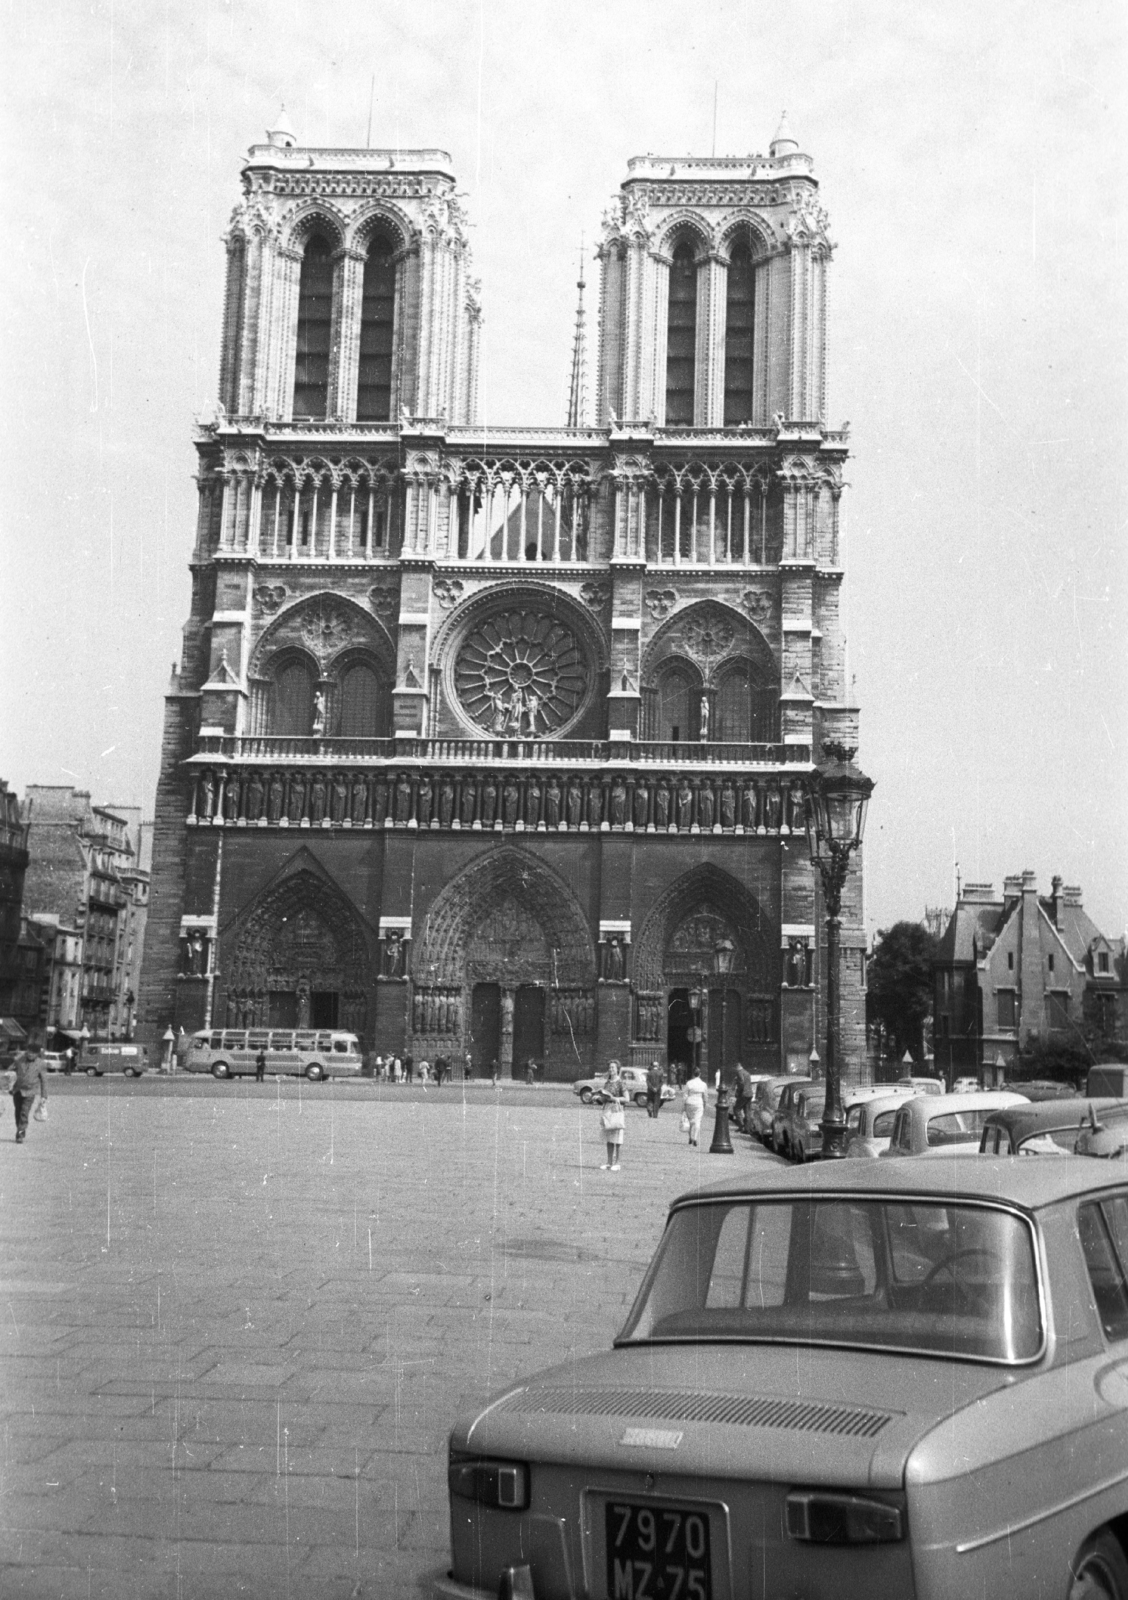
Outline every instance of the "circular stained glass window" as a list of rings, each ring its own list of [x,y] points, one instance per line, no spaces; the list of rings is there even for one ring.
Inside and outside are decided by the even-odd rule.
[[[589,679],[584,657],[573,633],[556,618],[540,611],[515,610],[497,612],[473,628],[460,646],[454,669],[455,686],[462,709],[476,725],[495,737],[530,738],[550,736],[575,718],[586,696]]]

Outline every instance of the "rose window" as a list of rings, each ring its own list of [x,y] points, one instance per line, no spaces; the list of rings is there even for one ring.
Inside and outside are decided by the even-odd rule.
[[[587,692],[588,675],[583,655],[572,632],[557,619],[542,612],[514,610],[495,614],[471,630],[459,650],[454,671],[456,691],[463,710],[477,725],[495,737],[547,737],[570,722],[578,712]]]

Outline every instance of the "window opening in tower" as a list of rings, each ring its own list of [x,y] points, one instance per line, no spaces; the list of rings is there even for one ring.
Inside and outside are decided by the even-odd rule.
[[[333,266],[328,244],[322,236],[315,234],[310,238],[305,251],[300,275],[294,396],[294,418],[325,419],[327,412],[333,281]]]
[[[697,272],[692,246],[684,240],[675,250],[669,271],[668,324],[666,386],[666,426],[692,426],[694,419],[694,395],[695,387]]]
[[[356,416],[358,421],[389,421],[391,416],[392,368],[396,270],[391,243],[378,234],[371,242],[364,269]]]
[[[753,354],[755,299],[755,279],[751,253],[747,243],[739,242],[733,250],[727,274],[725,356],[724,427],[751,421],[753,413]]]

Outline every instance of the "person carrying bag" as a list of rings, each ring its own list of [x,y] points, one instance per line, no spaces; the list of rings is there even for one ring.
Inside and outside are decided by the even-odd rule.
[[[603,1093],[607,1099],[601,1114],[601,1122],[607,1149],[607,1162],[601,1165],[601,1170],[621,1171],[621,1153],[624,1140],[626,1117],[627,1091],[619,1074],[619,1062],[613,1061],[610,1065]]]

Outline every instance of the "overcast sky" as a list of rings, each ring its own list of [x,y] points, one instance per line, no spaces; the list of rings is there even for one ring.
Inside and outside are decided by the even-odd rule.
[[[850,662],[862,715],[861,763],[877,782],[867,841],[870,929],[952,902],[956,861],[966,882],[1028,869],[1084,885],[1086,906],[1110,935],[1128,925],[1126,825],[1125,152],[1126,9],[1120,1],[806,0],[802,6],[648,0],[543,5],[534,0],[321,0],[41,0],[6,14],[4,109],[8,230],[0,327],[7,399],[3,412],[0,778],[88,787],[96,800],[153,804],[165,688],[187,610],[194,507],[192,419],[215,401],[226,221],[239,194],[240,161],[285,100],[301,144],[364,144],[373,82],[372,144],[446,147],[466,193],[485,312],[483,419],[536,425],[564,420],[579,238],[590,241],[633,153],[710,153],[727,154],[765,152],[784,107],[801,148],[813,156],[838,245],[831,279],[830,423],[851,422],[847,610]]]

